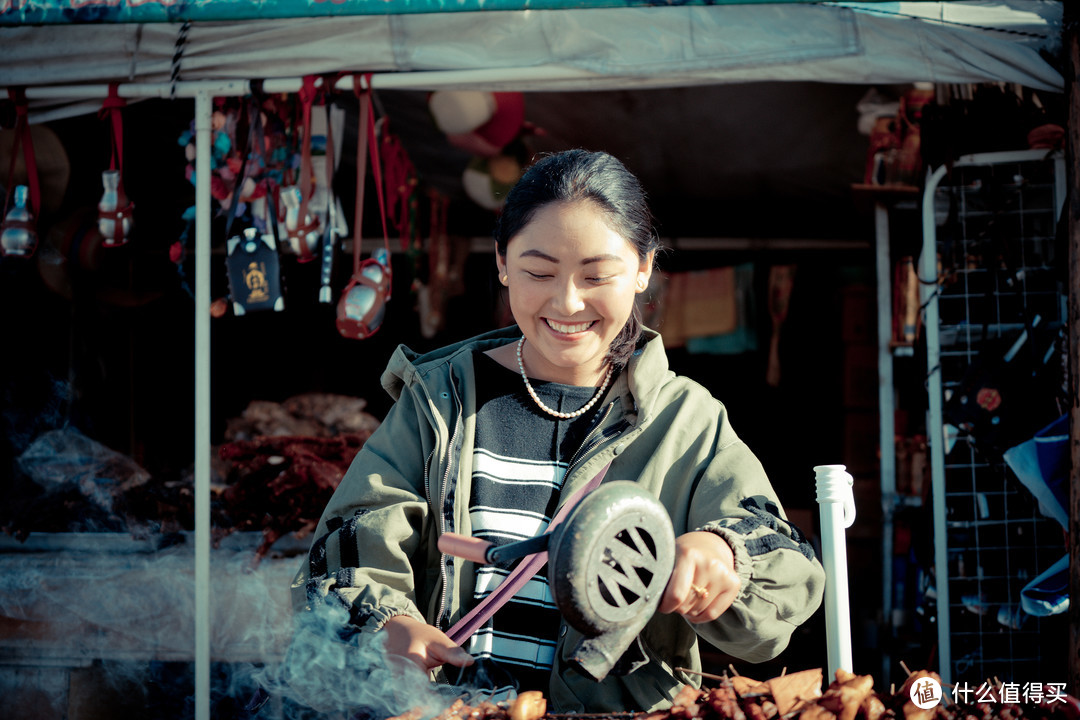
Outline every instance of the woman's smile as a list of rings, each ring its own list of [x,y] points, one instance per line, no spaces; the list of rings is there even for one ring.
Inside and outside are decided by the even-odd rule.
[[[545,319],[548,326],[554,331],[559,334],[568,335],[583,333],[594,325],[594,321],[571,323],[560,322],[552,319]]]

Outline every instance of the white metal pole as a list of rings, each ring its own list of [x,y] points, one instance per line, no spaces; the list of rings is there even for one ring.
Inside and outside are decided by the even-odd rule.
[[[211,194],[210,196],[212,96],[209,92],[200,92],[195,99],[196,163],[195,320],[195,481],[194,498],[195,522],[195,719],[210,720],[210,628],[209,611],[210,487],[210,321]]]
[[[930,452],[933,519],[935,552],[934,556],[936,603],[937,601],[938,671],[944,686],[951,685],[950,599],[949,595],[945,487],[945,442],[940,351],[938,300],[935,194],[938,185],[946,173],[946,168],[942,167],[930,175],[925,185],[923,200],[923,246],[919,261],[920,303],[925,309],[924,331],[926,339],[928,376],[927,381],[928,404],[927,415],[927,434]]]
[[[853,673],[845,530],[854,522],[855,512],[852,490],[853,479],[844,465],[822,465],[814,467],[821,524],[822,563],[826,574],[825,599],[827,650],[830,678],[835,678],[837,670],[841,668]]]

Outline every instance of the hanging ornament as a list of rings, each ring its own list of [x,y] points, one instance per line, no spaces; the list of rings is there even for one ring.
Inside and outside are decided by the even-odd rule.
[[[121,110],[127,102],[118,96],[118,87],[115,83],[110,85],[107,97],[98,116],[111,120],[111,148],[109,169],[102,172],[103,193],[98,204],[98,228],[103,240],[103,247],[116,247],[124,245],[128,242],[132,224],[133,203],[128,199],[124,190],[122,173],[123,159],[123,139]]]
[[[503,148],[517,137],[525,124],[525,111],[524,94],[519,92],[452,91],[435,91],[428,97],[428,104],[436,125],[444,133],[451,144],[478,156],[491,157],[500,153]]]
[[[280,277],[280,267],[276,244],[273,234],[260,234],[256,228],[248,227],[243,230],[243,237],[233,236],[227,242],[227,263],[229,286],[235,315],[243,315],[249,312],[264,310],[280,311],[284,309],[284,299],[281,292]]]
[[[364,339],[371,336],[380,328],[385,316],[387,301],[390,295],[391,276],[388,252],[383,248],[378,248],[373,252],[372,257],[363,261],[343,293],[338,306],[337,327],[343,336],[354,339]]]
[[[103,247],[113,247],[125,244],[130,233],[132,221],[131,213],[133,206],[124,193],[122,185],[120,172],[116,170],[104,170],[102,174],[103,193],[98,204],[98,229],[104,240]]]
[[[3,256],[30,257],[36,248],[38,240],[33,217],[28,207],[29,192],[26,185],[18,185],[14,191],[14,204],[6,213],[0,227],[0,246]]]
[[[483,208],[497,212],[501,210],[510,190],[520,177],[523,171],[521,163],[510,155],[499,154],[492,157],[477,156],[470,161],[462,175],[463,188],[467,196]]]
[[[292,249],[298,256],[299,262],[306,263],[316,259],[315,251],[319,248],[321,236],[318,218],[312,216],[308,207],[312,197],[311,126],[311,109],[316,97],[315,76],[304,76],[299,95],[302,111],[300,134],[301,150],[301,161],[298,184],[282,189],[282,201],[286,209],[285,225],[289,242]]]
[[[361,90],[360,78],[354,76],[354,88],[359,100],[359,117],[357,135],[357,183],[353,233],[353,252],[354,266],[352,278],[342,294],[337,307],[337,328],[340,334],[350,339],[363,339],[371,336],[380,328],[385,318],[386,305],[391,295],[392,280],[387,222],[374,120],[371,110],[371,89],[369,84],[366,90]],[[369,145],[374,156],[371,163],[383,228],[384,246],[374,252],[371,258],[361,261],[362,227],[365,170],[367,163],[367,150]]]
[[[40,208],[39,184],[36,161],[28,119],[28,108],[24,89],[11,89],[8,94],[14,102],[16,113],[15,134],[8,175],[8,191],[3,210],[3,219],[0,223],[0,250],[3,256],[28,258],[33,255],[38,243],[35,220]],[[24,155],[28,185],[14,185],[16,161],[20,145]]]
[[[285,226],[289,244],[293,252],[297,254],[300,262],[308,262],[314,259],[314,254],[320,243],[320,224],[317,217],[313,217],[309,212],[301,190],[298,186],[292,185],[281,189],[280,198],[285,210]]]

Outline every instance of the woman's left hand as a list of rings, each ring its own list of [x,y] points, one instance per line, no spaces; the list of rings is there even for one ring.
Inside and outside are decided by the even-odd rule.
[[[738,594],[740,582],[734,570],[734,557],[731,547],[718,535],[704,530],[684,534],[676,538],[676,556],[674,568],[658,608],[661,613],[679,613],[692,623],[702,623],[714,621],[730,606]]]

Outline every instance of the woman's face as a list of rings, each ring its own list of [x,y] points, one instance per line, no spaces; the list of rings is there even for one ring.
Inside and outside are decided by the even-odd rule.
[[[508,241],[505,258],[495,253],[501,281],[508,286],[511,311],[526,338],[523,358],[530,377],[574,385],[596,385],[602,378],[603,362],[611,343],[629,319],[636,294],[646,289],[652,269],[653,253],[642,260],[631,243],[608,225],[604,213],[590,201],[548,203],[537,211],[527,225]]]

